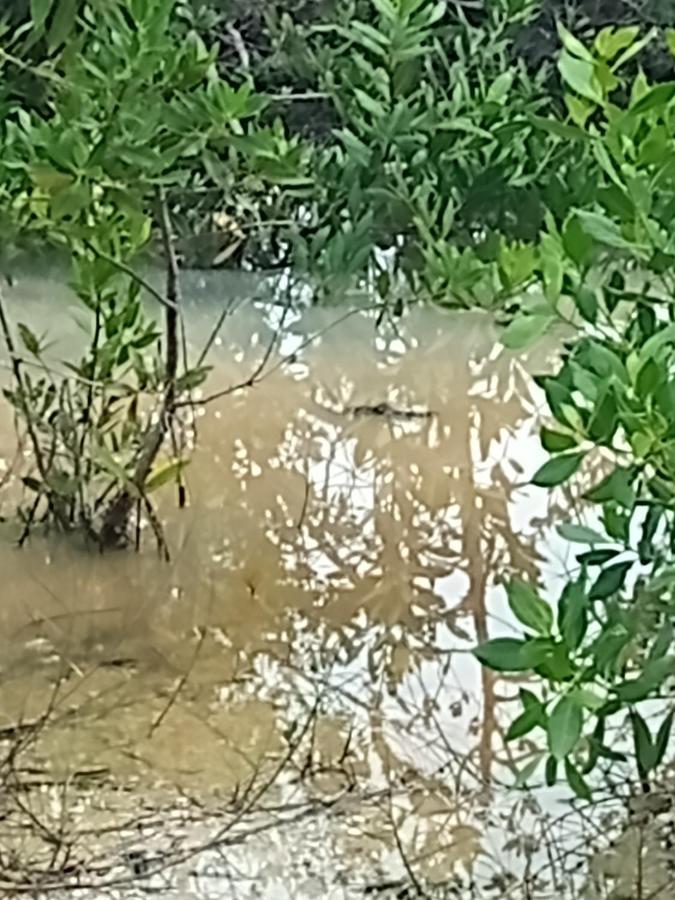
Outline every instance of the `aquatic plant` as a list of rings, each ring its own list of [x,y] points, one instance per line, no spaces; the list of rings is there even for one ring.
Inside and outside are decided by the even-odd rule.
[[[103,548],[125,542],[132,510],[144,510],[163,553],[166,549],[150,496],[161,485],[174,481],[182,495],[181,472],[189,439],[189,420],[178,408],[189,408],[191,392],[207,377],[208,367],[188,361],[181,321],[179,274],[172,213],[175,194],[187,188],[207,153],[249,140],[248,158],[275,158],[260,132],[246,126],[265,102],[247,83],[235,89],[217,75],[213,55],[194,32],[178,36],[172,25],[175,4],[158,1],[81,7],[73,40],[42,62],[34,73],[45,85],[45,110],[31,110],[10,101],[3,124],[0,201],[7,236],[64,247],[72,263],[71,286],[85,314],[84,329],[88,346],[79,361],[66,360],[67,376],[54,374],[46,340],[20,321],[15,330],[3,305],[0,324],[12,364],[14,383],[5,392],[28,439],[34,467],[22,480],[33,497],[24,511],[24,540],[38,515],[63,530],[82,529]],[[132,267],[154,236],[160,240],[167,281],[163,290],[148,282]],[[33,20],[39,30],[51,4],[34,4]],[[6,72],[23,63],[6,51],[1,58]],[[164,324],[146,309],[145,299],[159,305]],[[54,46],[55,17],[47,39]],[[57,17],[67,4],[59,4],[53,16]]]

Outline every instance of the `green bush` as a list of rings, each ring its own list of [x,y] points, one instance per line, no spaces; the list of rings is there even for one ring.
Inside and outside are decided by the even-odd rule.
[[[634,27],[602,29],[589,49],[563,28],[559,70],[567,88],[568,123],[542,122],[541,126],[582,144],[595,171],[596,190],[591,203],[571,210],[559,228],[551,218],[538,250],[536,267],[546,296],[516,318],[505,334],[507,344],[521,345],[561,319],[577,327],[576,336],[566,344],[557,373],[539,379],[554,423],[542,430],[542,444],[552,457],[534,475],[533,484],[550,489],[569,481],[586,461],[602,451],[607,473],[583,495],[597,511],[598,527],[567,522],[559,530],[564,539],[587,548],[577,552],[578,570],[553,605],[528,586],[514,580],[508,587],[509,606],[524,629],[523,637],[489,641],[475,651],[482,663],[501,671],[534,671],[542,696],[522,691],[523,712],[512,724],[508,737],[515,740],[537,729],[545,733],[546,747],[532,761],[546,760],[546,781],[553,782],[560,762],[572,788],[581,798],[591,795],[585,776],[601,762],[615,764],[627,758],[618,752],[611,730],[629,724],[633,737],[633,761],[644,786],[667,755],[673,714],[670,709],[650,731],[643,705],[647,701],[671,696],[675,663],[673,629],[675,622],[675,356],[675,241],[671,225],[675,201],[675,81],[651,85],[642,72],[625,85],[621,69],[647,42]],[[671,51],[675,50],[675,33],[667,34]]]

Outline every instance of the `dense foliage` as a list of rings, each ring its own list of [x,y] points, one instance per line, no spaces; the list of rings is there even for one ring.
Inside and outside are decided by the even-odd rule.
[[[564,539],[587,547],[577,555],[578,569],[553,606],[528,585],[515,579],[508,587],[509,606],[525,630],[522,638],[496,638],[476,649],[477,658],[497,671],[534,672],[545,685],[543,697],[522,689],[523,712],[511,725],[509,737],[515,740],[542,728],[549,749],[534,754],[526,779],[545,757],[546,779],[552,784],[561,762],[570,785],[581,798],[591,796],[585,776],[599,764],[627,762],[627,750],[616,737],[628,715],[638,776],[646,790],[653,772],[665,759],[674,711],[656,712],[657,724],[648,725],[649,700],[669,697],[675,668],[673,651],[675,532],[675,245],[670,224],[675,203],[675,81],[650,86],[641,72],[628,85],[621,77],[621,68],[641,44],[637,29],[602,31],[590,49],[564,30],[560,70],[569,91],[570,124],[541,123],[584,145],[586,162],[597,183],[591,204],[572,210],[560,227],[551,218],[540,240],[541,274],[546,296],[520,312],[505,334],[506,343],[521,344],[562,318],[576,327],[576,334],[565,346],[558,372],[540,380],[555,424],[542,430],[542,444],[552,457],[532,477],[535,485],[551,489],[571,479],[587,459],[601,454],[606,472],[583,496],[596,510],[590,524],[566,523],[559,528]]]

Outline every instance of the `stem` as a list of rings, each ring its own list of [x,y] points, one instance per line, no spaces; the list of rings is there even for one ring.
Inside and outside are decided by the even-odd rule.
[[[29,406],[28,395],[22,372],[20,358],[17,352],[5,312],[3,298],[0,292],[0,324],[9,355],[13,373],[21,399],[21,409],[24,415],[36,462],[41,478],[45,480],[48,475],[44,462],[40,445]]]
[[[164,394],[155,420],[150,422],[146,429],[132,477],[126,485],[121,488],[106,509],[100,533],[101,549],[112,546],[118,546],[125,541],[129,518],[135,502],[144,496],[144,486],[175,414],[176,406],[176,389],[178,358],[178,312],[180,300],[179,272],[167,203],[163,192],[158,191],[159,218],[166,258],[167,272],[166,298],[162,299],[166,310],[165,326],[166,334],[166,353],[164,387]],[[163,539],[158,537],[160,552],[166,551]],[[157,537],[156,520],[153,525]]]
[[[20,408],[25,420],[27,430],[44,490],[47,494],[49,507],[59,525],[67,530],[68,526],[67,518],[60,503],[55,502],[54,496],[50,494],[47,485],[50,466],[45,461],[30,407],[29,395],[23,375],[20,356],[16,353],[16,348],[5,312],[3,298],[0,291],[0,325],[9,356],[12,370],[20,398],[21,404]],[[37,496],[32,515],[36,512],[39,495]]]

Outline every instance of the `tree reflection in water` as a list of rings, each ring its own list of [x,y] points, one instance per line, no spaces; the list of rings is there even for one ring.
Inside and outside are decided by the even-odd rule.
[[[529,748],[504,746],[500,711],[516,690],[479,668],[467,650],[494,628],[505,629],[498,585],[512,572],[536,580],[542,565],[542,535],[561,514],[564,498],[542,498],[524,486],[537,461],[536,399],[523,360],[495,352],[490,320],[472,315],[450,317],[419,311],[373,353],[373,320],[355,317],[303,353],[302,365],[280,367],[255,388],[210,404],[199,421],[198,449],[188,471],[189,507],[179,513],[168,496],[162,509],[174,558],[169,568],[148,555],[94,559],[68,548],[36,542],[19,556],[0,549],[12,602],[2,612],[15,678],[1,693],[5,721],[16,721],[22,708],[40,709],[56,671],[68,675],[67,702],[59,706],[61,724],[41,734],[40,765],[65,770],[103,762],[114,779],[203,798],[264,780],[299,734],[303,741],[274,786],[279,804],[308,803],[317,815],[333,811],[330,827],[335,878],[344,862],[370,874],[372,885],[420,880],[445,884],[459,868],[507,897],[514,854],[531,870],[543,814],[533,799],[507,797],[502,789]],[[215,378],[225,384],[239,379],[264,351],[266,334],[249,310],[214,352]],[[416,418],[350,410],[386,403],[394,410],[430,410],[434,415]],[[294,324],[297,343],[305,332],[331,314],[312,310]],[[312,848],[317,834],[300,826],[298,841]]]

